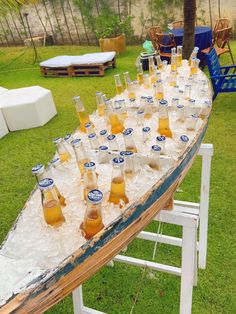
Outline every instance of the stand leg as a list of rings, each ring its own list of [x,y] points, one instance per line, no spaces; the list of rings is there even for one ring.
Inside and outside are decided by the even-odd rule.
[[[80,286],[73,291],[72,294],[73,302],[74,314],[82,314],[83,312],[83,298],[82,285]]]

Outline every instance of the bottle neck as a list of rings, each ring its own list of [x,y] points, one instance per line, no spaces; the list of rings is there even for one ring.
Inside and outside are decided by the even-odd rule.
[[[112,179],[119,178],[123,178],[123,166],[117,165],[113,165],[112,175]]]
[[[168,113],[167,106],[160,105],[159,108],[159,117],[163,119],[164,118],[168,118]]]

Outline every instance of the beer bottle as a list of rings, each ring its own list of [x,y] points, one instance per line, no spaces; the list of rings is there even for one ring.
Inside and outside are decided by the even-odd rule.
[[[172,85],[172,87],[176,86],[176,79],[177,81],[176,71],[171,71],[170,74],[169,83],[171,87]]]
[[[72,145],[75,153],[77,164],[80,171],[81,176],[83,179],[84,173],[84,165],[85,163],[90,161],[86,153],[83,145],[81,139],[76,139],[72,141]]]
[[[98,155],[99,162],[100,164],[107,163],[109,162],[108,153],[108,146],[105,146],[103,145],[99,147],[99,157]]]
[[[131,82],[130,75],[129,77],[129,72],[125,72],[123,73],[124,77],[125,86],[126,90],[128,87],[128,83]]]
[[[85,122],[84,128],[85,126],[86,133],[89,135],[93,133],[95,133],[95,131],[92,123],[90,122],[86,123]]]
[[[161,72],[162,68],[162,61],[160,55],[157,55],[156,58],[157,66],[158,70],[160,70]]]
[[[46,179],[47,175],[44,165],[40,164],[38,164],[32,168],[32,174],[34,174],[37,182],[42,181],[40,180]],[[57,196],[61,205],[64,206],[66,205],[66,200],[64,196],[60,193],[55,183],[54,184],[53,190],[54,188],[57,195]],[[61,164],[60,159],[57,157],[52,160],[52,164],[58,163]]]
[[[84,128],[85,123],[91,122],[89,116],[86,112],[83,104],[81,100],[80,96],[77,96],[73,98],[74,100],[77,113],[80,123],[80,128],[79,126],[80,131],[85,133],[86,132],[85,127]]]
[[[151,168],[155,170],[160,170],[160,157],[161,147],[157,145],[153,145],[151,148],[151,150],[149,158],[148,163]]]
[[[39,181],[38,185],[41,192],[42,202],[44,217],[46,223],[54,227],[60,227],[65,220],[65,219],[62,213],[61,207],[54,187],[54,183],[53,179],[49,178],[45,178],[45,179]]]
[[[119,146],[117,141],[116,136],[115,134],[112,134],[107,137],[107,138],[110,150],[113,151],[119,151]]]
[[[151,87],[150,82],[150,76],[148,74],[144,74],[143,76],[144,82],[144,87],[145,89],[149,89]]]
[[[129,151],[122,151],[121,150],[120,155],[124,160],[125,161],[124,166],[124,170],[125,176],[129,177],[127,178],[132,178],[135,174],[135,170],[133,156],[133,152]]]
[[[162,135],[161,136],[157,136],[156,139],[157,144],[160,148],[161,147],[160,155],[161,154],[165,154],[165,151],[166,137]]]
[[[53,141],[56,146],[57,152],[61,161],[61,163],[64,163],[69,161],[71,157],[69,152],[65,146],[63,142],[63,139],[61,138],[55,138]]]
[[[154,86],[153,84],[154,91],[154,95],[156,100],[160,100],[164,98],[163,87],[163,85],[162,80],[158,80]]]
[[[156,83],[157,79],[157,67],[155,66],[153,66],[153,69],[151,79],[151,83],[152,85]]]
[[[133,130],[132,128],[128,128],[124,130],[123,133],[125,143],[126,151],[130,151],[134,153],[137,153],[137,148],[134,141],[133,136]]]
[[[96,134],[94,133],[92,133],[88,135],[88,138],[92,149],[98,150],[98,149],[100,145],[99,141]]]
[[[118,96],[119,95],[122,94],[123,90],[123,87],[121,81],[120,76],[121,75],[118,74],[114,75],[114,76],[116,88],[116,92]]]
[[[146,143],[150,138],[150,127],[143,127],[142,130],[142,134],[143,142]]]
[[[84,201],[87,202],[87,198],[89,191],[93,189],[97,189],[98,188],[97,181],[97,175],[95,171],[95,163],[93,162],[86,162],[84,165],[84,171],[85,169],[84,178]]]
[[[104,226],[103,223],[102,219],[101,206],[103,198],[103,194],[100,190],[96,189],[93,189],[88,192],[87,204],[87,208],[85,212],[84,219],[80,227],[84,232],[85,233],[85,237],[88,241],[90,239],[100,231],[102,230]]]
[[[177,121],[184,122],[185,118],[185,116],[184,105],[180,104],[179,103],[176,107],[176,113]]]
[[[177,71],[177,54],[176,53],[172,53],[171,56],[171,71]]]
[[[168,104],[166,100],[160,100],[159,105],[159,114],[158,127],[157,131],[161,134],[159,135],[164,135],[167,137],[173,138],[172,137],[172,133],[169,126],[168,106]]]
[[[127,82],[128,97],[129,99],[133,98],[136,99],[135,85],[134,84],[132,81],[128,81],[130,82]]]
[[[152,116],[153,111],[153,107],[154,103],[152,99],[150,99],[146,98],[146,102],[144,114],[144,119],[150,119]]]
[[[182,46],[180,45],[178,46],[177,47],[177,67],[183,66],[182,65]]]
[[[143,76],[143,70],[142,63],[139,63],[137,66],[137,79],[139,83],[139,85],[142,85],[144,83]]]
[[[126,102],[125,99],[120,99],[119,102],[119,107],[121,108],[117,109],[121,112],[120,113],[122,120],[126,120],[124,119],[128,118],[128,114],[126,106]]]
[[[194,48],[190,56],[189,61],[189,66],[191,67],[192,62],[192,58],[197,58],[197,56],[199,49],[198,47],[194,47]]]
[[[101,92],[96,92],[96,100],[98,115],[100,116],[104,116],[105,109],[105,105],[103,95]]]
[[[149,56],[148,58],[149,68],[149,75],[152,76],[153,72],[153,66],[155,65],[154,62],[153,56]]]
[[[108,110],[109,121],[111,125],[111,132],[112,134],[116,134],[120,133],[124,130],[124,126],[120,120],[117,114],[118,113],[115,113],[111,105],[111,101],[106,101]]]
[[[125,182],[123,172],[124,159],[121,157],[116,157],[114,158],[113,159],[113,164],[112,177],[110,190],[109,201],[110,202],[114,204],[119,205],[122,200],[126,205],[129,201],[126,195],[125,188]]]

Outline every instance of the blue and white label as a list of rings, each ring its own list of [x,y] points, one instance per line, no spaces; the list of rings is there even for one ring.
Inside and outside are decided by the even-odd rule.
[[[117,165],[120,165],[124,163],[124,158],[120,157],[117,157],[113,158],[113,163]]]
[[[95,163],[91,161],[92,162],[88,162],[84,163],[84,168],[89,169],[90,169],[95,167]]]
[[[176,107],[179,109],[183,109],[184,107],[184,105],[180,104],[179,103]]]
[[[161,151],[161,147],[157,145],[153,145],[152,148],[152,150],[156,152],[160,152]]]
[[[116,137],[116,135],[112,134],[110,135],[106,138],[110,141],[114,140]]]
[[[180,138],[181,141],[185,143],[187,143],[189,141],[189,137],[186,135],[181,135]]]
[[[123,133],[124,136],[128,136],[128,135],[132,134],[133,130],[132,128],[128,128],[124,130]]]
[[[77,145],[78,147],[81,143],[81,139],[76,139],[72,141],[71,144],[76,147]]]
[[[159,101],[159,104],[163,106],[167,106],[168,104],[169,103],[165,100],[163,99]]]
[[[45,190],[43,189],[47,189],[53,186],[54,182],[53,179],[49,178],[45,178],[45,179],[39,181],[39,185],[38,183],[40,189]]]
[[[87,197],[89,202],[91,202],[93,204],[99,204],[103,199],[103,194],[100,190],[96,189],[94,189],[89,192]]]
[[[107,134],[107,130],[104,129],[102,130],[98,133],[102,136],[106,136]]]
[[[94,133],[92,133],[88,135],[89,140],[90,139],[92,139],[96,138],[96,134]]]
[[[133,152],[129,151],[121,151],[120,154],[120,156],[124,157],[128,156],[132,156],[133,154]]]
[[[44,165],[42,164],[38,164],[36,165],[32,168],[32,172],[33,174],[37,174],[39,172],[44,169]]]
[[[149,133],[150,131],[150,127],[143,127],[142,130],[143,133]]]
[[[158,142],[165,142],[166,141],[166,137],[164,136],[157,136],[156,139]]]
[[[101,151],[107,151],[108,149],[108,147],[106,146],[100,146],[99,149]]]

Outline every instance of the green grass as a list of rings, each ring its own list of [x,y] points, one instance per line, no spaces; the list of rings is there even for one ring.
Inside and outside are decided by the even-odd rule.
[[[40,74],[38,66],[31,66],[32,54],[30,48],[22,55],[25,48],[2,48],[0,52],[0,85],[9,88],[15,88],[33,85],[39,85],[51,90],[58,110],[58,115],[43,127],[10,133],[0,140],[0,241],[1,244],[21,209],[34,185],[34,179],[31,175],[31,167],[38,162],[46,163],[52,156],[54,152],[53,138],[73,131],[77,125],[77,119],[72,101],[72,97],[80,94],[87,109],[91,113],[95,108],[95,91],[102,91],[111,97],[114,93],[113,73],[122,73],[128,70],[133,78],[135,77],[135,61],[142,48],[131,46],[123,55],[118,57],[116,69],[106,71],[106,76],[102,78],[43,78]],[[235,143],[236,99],[236,93],[220,94],[215,102],[204,143],[214,143],[214,156],[212,166],[210,203],[207,269],[198,271],[198,284],[193,293],[193,313],[227,313],[231,314],[236,312],[236,246],[235,241],[236,227],[236,215],[234,198],[236,194],[235,185],[235,161],[236,147]],[[180,278],[156,272],[151,273],[135,267],[116,264],[114,268],[105,267],[84,285],[84,297],[86,305],[108,313],[130,313],[135,296],[138,292],[138,299],[133,313],[164,314],[179,313]],[[187,200],[199,201],[198,187],[200,178],[200,160],[197,160],[187,176],[181,187],[182,191],[176,197]],[[58,55],[75,54],[98,51],[98,47],[63,47],[49,47],[38,49],[42,60]],[[180,250],[159,244],[156,261],[180,265]],[[153,244],[135,240],[129,247],[129,254],[147,259],[152,256]],[[72,301],[70,295],[62,301],[50,309],[46,313],[73,313]],[[163,230],[174,234],[181,234],[179,228],[165,225]],[[157,226],[153,222],[147,229],[156,230]],[[229,61],[228,56],[222,58],[223,65]],[[236,42],[232,42],[232,47],[236,55]]]

